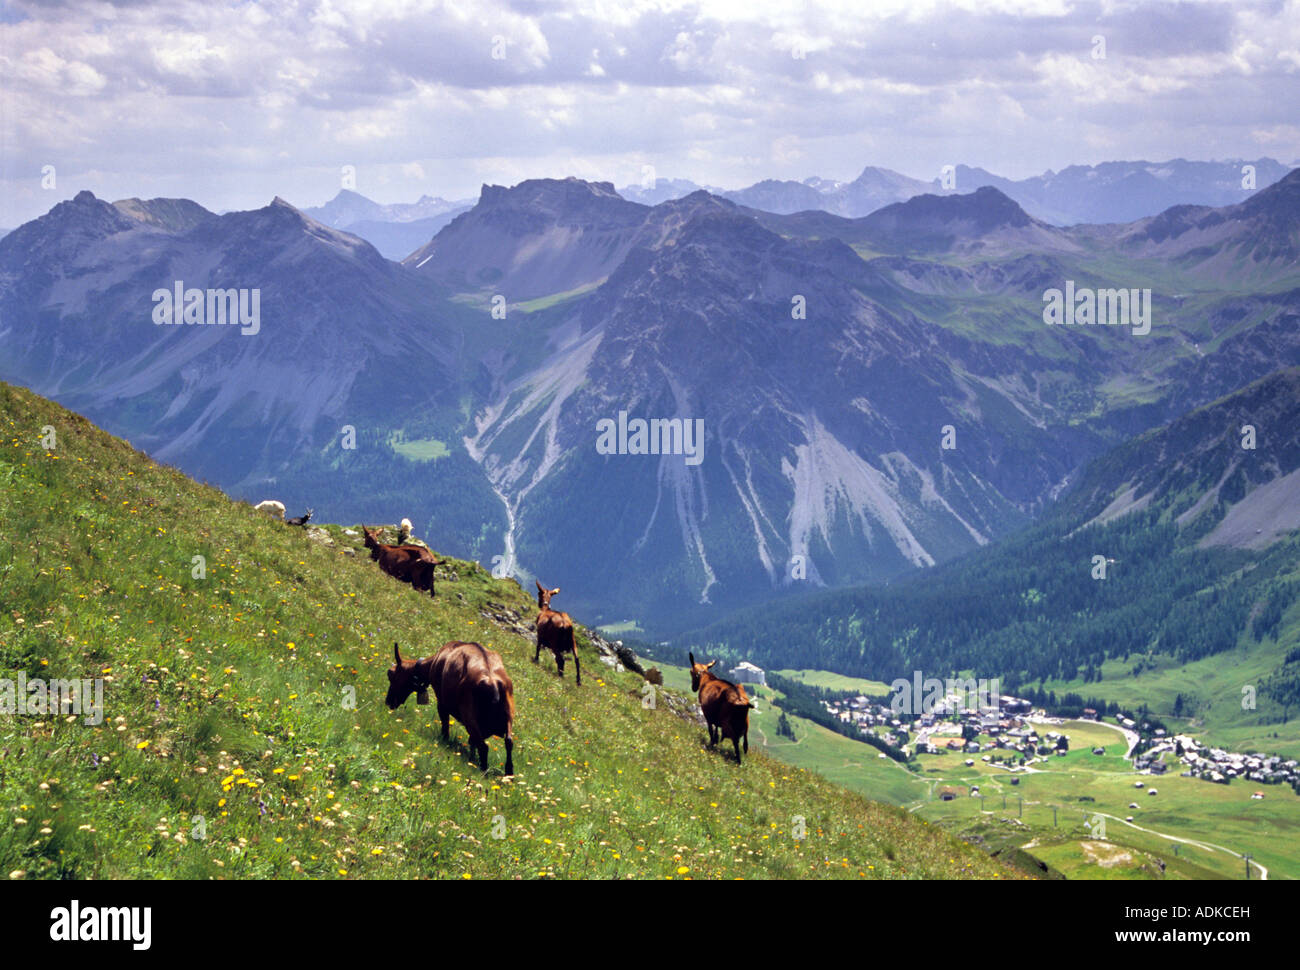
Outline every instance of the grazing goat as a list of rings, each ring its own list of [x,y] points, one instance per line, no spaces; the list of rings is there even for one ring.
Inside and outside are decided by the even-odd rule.
[[[399,526],[398,543],[400,545],[405,544],[412,534],[413,527],[409,518],[403,518]]]
[[[716,746],[719,736],[730,739],[734,746],[738,766],[741,762],[741,741],[748,754],[748,711],[755,706],[749,699],[743,686],[723,680],[709,671],[716,664],[716,660],[706,665],[695,663],[693,653],[689,653],[692,690],[696,692],[709,730],[710,747]]]
[[[388,671],[389,687],[385,702],[392,711],[401,706],[412,692],[417,694],[417,704],[428,704],[428,688],[434,689],[443,739],[449,739],[449,719],[454,716],[468,731],[470,748],[483,772],[487,770],[488,747],[485,739],[496,735],[504,739],[506,756],[504,774],[513,775],[513,741],[512,725],[514,714],[513,685],[499,655],[477,643],[452,641],[447,643],[432,657],[415,661],[402,659],[396,642],[394,646],[395,665]]]
[[[538,662],[541,649],[545,647],[551,651],[555,658],[559,677],[563,677],[566,654],[572,653],[577,685],[581,685],[580,665],[576,648],[576,639],[572,621],[567,613],[551,610],[549,604],[551,597],[560,592],[560,588],[546,589],[537,581],[539,613],[536,622],[536,646],[534,662]]]
[[[296,526],[305,527],[307,523],[311,518],[314,513],[314,509],[309,509],[303,516],[291,518],[286,520],[286,524]]]
[[[372,531],[362,525],[365,546],[370,550],[371,559],[378,563],[382,571],[404,582],[408,582],[417,590],[430,592],[430,596],[435,596],[434,581],[434,571],[438,562],[427,548],[416,546],[397,546],[380,544]]]
[[[257,504],[254,510],[262,510],[282,520],[285,518],[285,506],[281,502],[273,500],[267,500]]]

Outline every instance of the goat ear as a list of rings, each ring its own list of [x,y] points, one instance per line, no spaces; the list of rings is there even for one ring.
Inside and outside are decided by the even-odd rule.
[[[551,590],[550,589],[550,594],[553,596],[559,593],[560,593],[560,588],[558,587]]]
[[[394,654],[396,661],[399,665],[402,663],[402,659],[400,656],[400,652],[397,644],[395,641],[394,646]]]
[[[693,667],[695,663],[693,652],[688,652],[689,663]]]
[[[714,666],[715,666],[718,661],[715,658],[715,660],[706,665],[706,669],[710,669]]]
[[[539,593],[547,591],[542,586],[538,580],[535,580],[536,585]]]

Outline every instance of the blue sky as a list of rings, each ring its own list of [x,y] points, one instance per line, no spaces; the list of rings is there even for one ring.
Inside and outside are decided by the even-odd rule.
[[[12,227],[85,187],[104,198],[186,196],[214,209],[261,207],[277,194],[306,207],[336,194],[343,165],[355,166],[358,191],[383,202],[475,196],[481,183],[570,174],[624,184],[641,181],[645,165],[661,175],[734,189],[766,177],[850,179],[870,163],[929,180],[946,164],[974,164],[1011,177],[1113,159],[1300,157],[1300,2],[878,2],[825,3],[494,0],[276,0],[260,3],[219,0],[0,0],[0,226]],[[40,186],[46,164],[57,172],[55,189]]]

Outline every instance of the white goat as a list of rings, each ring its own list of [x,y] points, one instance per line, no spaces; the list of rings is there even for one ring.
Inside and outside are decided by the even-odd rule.
[[[398,545],[406,543],[412,532],[413,526],[409,518],[403,518],[399,526]]]
[[[283,521],[285,516],[285,507],[283,503],[273,500],[267,500],[257,504],[254,509],[265,511],[269,514]]]

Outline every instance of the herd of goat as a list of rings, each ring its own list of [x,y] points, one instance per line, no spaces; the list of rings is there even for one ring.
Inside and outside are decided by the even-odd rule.
[[[482,770],[487,771],[488,737],[502,737],[505,747],[504,774],[513,775],[513,722],[515,711],[512,682],[499,654],[474,642],[450,641],[431,656],[416,660],[402,659],[398,643],[394,643],[394,664],[388,671],[389,689],[384,703],[395,711],[414,693],[418,704],[428,704],[430,687],[434,692],[443,739],[449,739],[449,720],[453,717],[467,728],[470,749]],[[697,664],[692,652],[689,656],[692,689],[697,695],[708,729],[710,748],[722,738],[732,741],[738,766],[741,762],[741,748],[748,754],[748,714],[753,707],[743,686],[719,678],[709,670],[717,663]],[[361,525],[365,547],[383,572],[433,597],[435,567],[441,563],[426,546],[408,542],[413,527],[409,519],[401,520],[398,545],[380,544],[377,532]],[[576,685],[582,685],[573,621],[567,613],[551,609],[550,601],[561,589],[548,589],[537,582],[537,604],[535,664],[545,648],[554,655],[558,675],[563,678],[566,658],[572,655]],[[290,524],[305,527],[314,510],[300,517],[284,519],[285,505],[270,499],[254,506]]]

